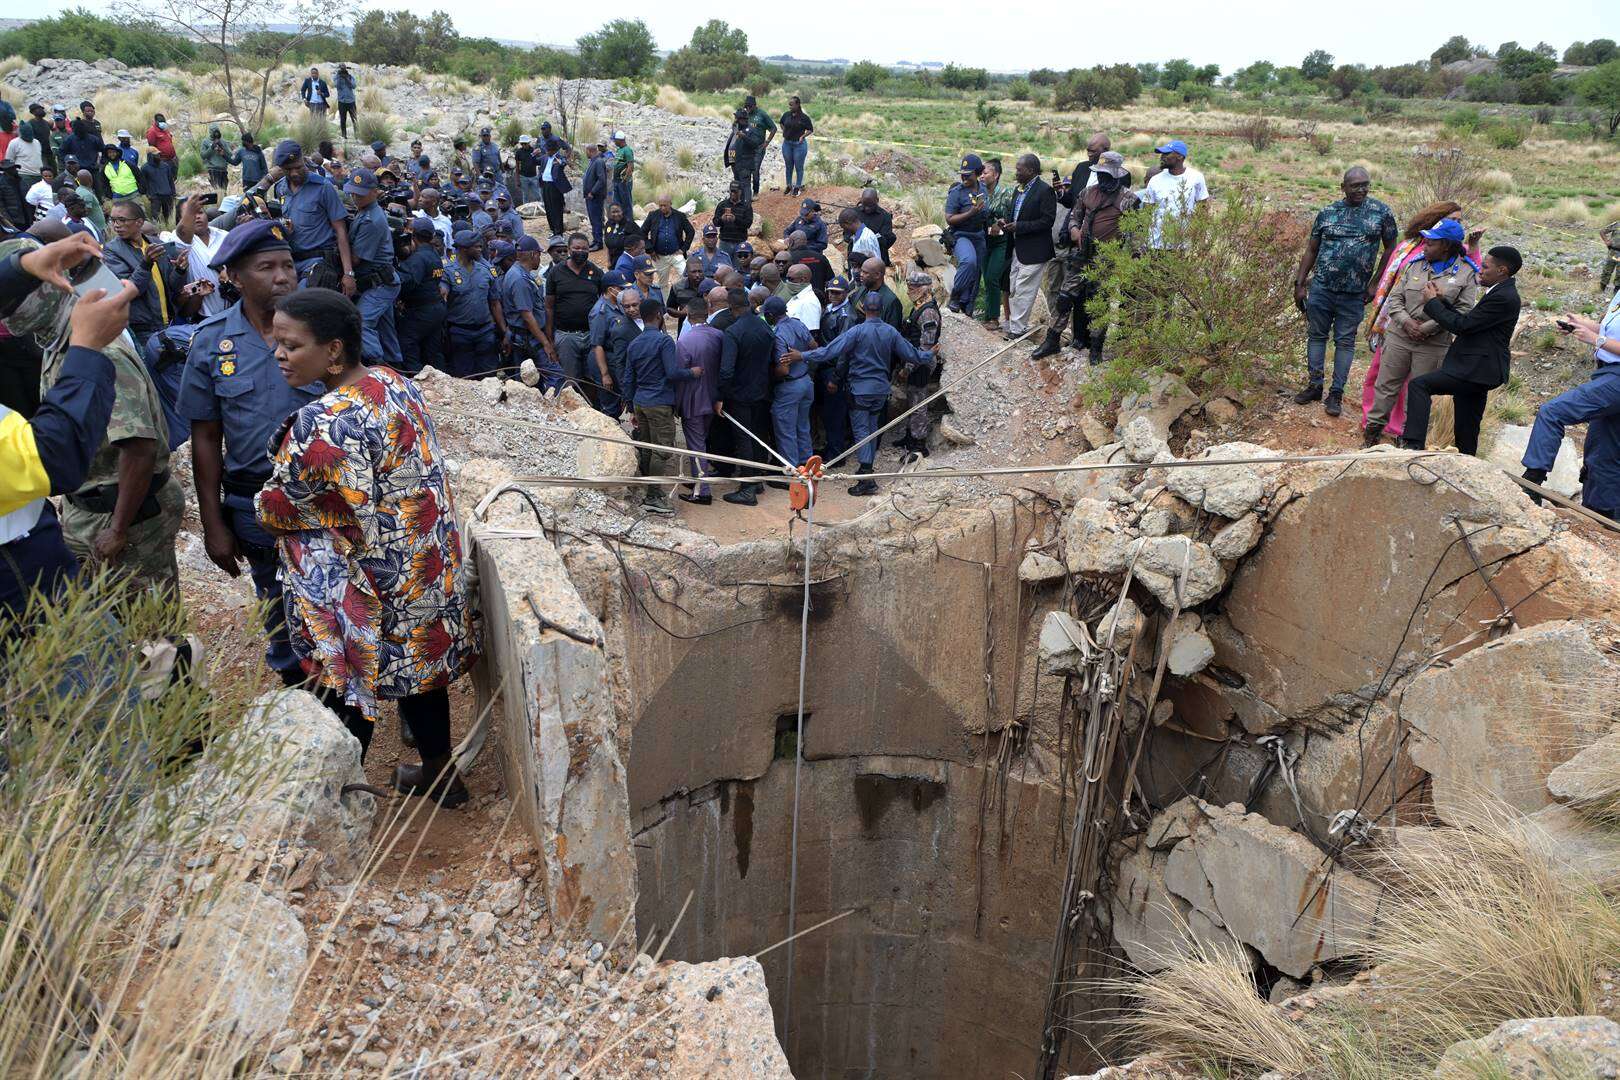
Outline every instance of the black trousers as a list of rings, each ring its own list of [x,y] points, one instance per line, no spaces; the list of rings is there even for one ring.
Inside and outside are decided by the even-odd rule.
[[[564,216],[565,202],[563,193],[552,183],[543,183],[541,185],[541,194],[549,228],[552,235],[564,235]]]
[[[409,728],[424,759],[446,756],[450,751],[450,713],[447,687],[440,688],[398,699],[396,704],[401,719]],[[363,760],[372,737],[374,725],[366,719],[358,708],[344,701],[340,692],[322,685],[316,692],[319,697],[343,722],[347,728],[361,743]]]
[[[751,205],[753,195],[757,193],[757,186],[755,182],[755,172],[756,166],[753,158],[739,158],[735,158],[732,165],[734,180],[738,184],[744,204]]]
[[[356,120],[356,104],[352,102],[338,102],[338,113],[340,124],[340,131],[343,137],[347,138],[349,124]]]
[[[1421,446],[1425,442],[1429,421],[1432,396],[1452,396],[1454,400],[1456,447],[1462,453],[1477,457],[1479,436],[1489,388],[1480,384],[1466,381],[1439,370],[1409,380],[1407,391],[1406,419],[1402,440]]]
[[[774,443],[774,430],[769,399],[756,402],[725,402],[725,412],[769,445]],[[731,423],[723,418],[717,418],[711,430],[723,427],[730,428],[733,438],[730,456],[760,463],[765,472],[775,473],[779,466],[762,445],[737,431]],[[747,485],[758,491],[759,483]]]
[[[412,376],[420,373],[424,366],[431,366],[447,372],[444,357],[445,326],[447,309],[443,301],[424,305],[404,304],[396,320],[396,331],[400,346],[401,362],[397,367],[401,373]]]

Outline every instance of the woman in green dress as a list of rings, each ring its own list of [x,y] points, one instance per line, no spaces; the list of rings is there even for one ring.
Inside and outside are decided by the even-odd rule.
[[[990,330],[1000,329],[1000,318],[1007,314],[1009,299],[1007,290],[1012,252],[1012,236],[1001,232],[993,223],[988,230],[978,316]],[[981,176],[981,182],[991,190],[988,205],[990,220],[994,222],[1011,216],[1016,186],[1001,184],[1002,164],[1000,158],[987,158]]]

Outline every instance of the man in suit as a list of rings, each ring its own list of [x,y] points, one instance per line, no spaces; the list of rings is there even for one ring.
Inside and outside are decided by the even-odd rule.
[[[752,310],[748,293],[743,288],[730,288],[726,296],[732,322],[724,329],[718,391],[713,411],[718,415],[730,415],[768,445],[774,434],[771,418],[771,375],[776,358],[775,335],[763,318]],[[734,439],[735,456],[760,463],[762,469],[774,471],[775,465],[757,441],[744,437]],[[749,482],[723,496],[724,502],[755,506],[763,488],[759,482]]]
[[[1410,380],[1407,390],[1407,419],[1401,445],[1410,449],[1424,449],[1432,396],[1449,395],[1454,397],[1456,446],[1461,453],[1477,456],[1479,434],[1488,391],[1507,382],[1510,365],[1510,342],[1519,318],[1521,303],[1514,279],[1522,264],[1522,256],[1514,247],[1496,246],[1484,258],[1477,282],[1482,289],[1473,307],[1462,312],[1440,295],[1438,286],[1431,282],[1424,287],[1424,313],[1444,330],[1455,335],[1438,369]]]
[[[1052,232],[1056,216],[1056,195],[1050,185],[1040,177],[1041,163],[1036,155],[1027,153],[1020,156],[1015,163],[1016,189],[1009,218],[1001,222],[1002,233],[1013,236],[1013,257],[1009,277],[1010,316],[1006,328],[1008,338],[1018,338],[1028,331],[1031,313],[1046,266],[1055,256]]]

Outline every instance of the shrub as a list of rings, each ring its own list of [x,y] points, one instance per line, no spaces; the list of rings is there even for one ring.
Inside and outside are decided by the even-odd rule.
[[[1512,174],[1504,170],[1493,169],[1482,173],[1479,179],[1478,187],[1481,192],[1487,194],[1501,194],[1508,193],[1514,190],[1515,182]]]
[[[1516,149],[1522,145],[1527,135],[1527,131],[1524,126],[1513,123],[1492,124],[1485,132],[1486,137],[1492,146],[1498,149],[1507,150]]]
[[[964,90],[985,90],[988,86],[988,72],[983,68],[959,67],[953,63],[948,65],[940,72],[939,80],[946,88]]]
[[[1456,201],[1468,209],[1480,196],[1483,169],[1478,159],[1461,146],[1441,143],[1429,143],[1417,147],[1412,154],[1412,173],[1408,188],[1410,206],[1413,210],[1441,201]]]
[[[1020,77],[1010,81],[1007,87],[1008,96],[1014,101],[1028,101],[1032,99],[1034,91],[1031,82],[1026,78]]]
[[[656,44],[645,23],[639,19],[615,19],[596,32],[577,39],[578,58],[582,68],[601,78],[627,77],[637,78],[651,74],[657,65]]]
[[[683,146],[677,149],[676,156],[676,165],[683,170],[690,171],[695,164],[695,154],[690,146]]]
[[[1259,115],[1246,118],[1237,125],[1237,134],[1255,150],[1261,152],[1267,150],[1280,135],[1280,128],[1277,122],[1268,117]]]
[[[998,121],[1002,113],[1001,108],[985,99],[980,99],[975,105],[975,116],[981,127],[987,128]]]
[[[381,141],[392,146],[397,135],[392,116],[385,112],[359,113],[352,128],[354,140],[367,145],[376,141]]]
[[[1116,75],[1098,68],[1073,70],[1067,74],[1053,88],[1052,107],[1056,110],[1089,110],[1121,107],[1130,100],[1126,83]],[[1180,94],[1170,91],[1160,91],[1179,100]]]
[[[1094,271],[1101,288],[1091,308],[1097,317],[1111,321],[1119,356],[1091,386],[1094,399],[1144,389],[1162,373],[1177,376],[1196,392],[1241,391],[1296,359],[1303,340],[1303,326],[1293,307],[1291,279],[1275,273],[1267,253],[1289,248],[1290,240],[1279,236],[1279,221],[1265,212],[1258,194],[1241,186],[1181,223],[1167,222],[1164,240],[1169,246],[1141,259],[1135,253],[1145,245],[1153,212],[1149,207],[1126,216],[1123,242],[1101,246]]]
[[[91,62],[108,58],[116,59],[128,65],[162,67],[188,62],[198,57],[198,49],[190,40],[148,23],[116,21],[99,16],[83,8],[76,8],[61,14],[33,21],[24,26],[0,34],[0,56],[21,55],[31,62],[46,57],[77,59]]]
[[[1443,126],[1448,129],[1461,132],[1477,132],[1482,127],[1484,122],[1480,110],[1475,106],[1457,108],[1447,113],[1443,121]]]
[[[299,114],[292,127],[292,137],[303,147],[306,154],[315,151],[321,141],[333,138],[334,129],[325,117],[317,115],[306,110],[299,110]],[[355,127],[358,136],[358,122]]]
[[[844,73],[844,83],[852,89],[863,92],[872,90],[881,82],[888,77],[888,71],[880,65],[870,61],[860,61],[849,66]]]
[[[1324,132],[1314,132],[1307,137],[1308,146],[1320,157],[1327,157],[1332,153],[1334,144],[1334,137],[1332,133]]]

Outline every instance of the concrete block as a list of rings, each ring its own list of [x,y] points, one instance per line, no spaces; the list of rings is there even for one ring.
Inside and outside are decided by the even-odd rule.
[[[1041,552],[1030,552],[1020,563],[1018,574],[1021,581],[1038,584],[1061,579],[1067,576],[1067,570],[1063,563],[1052,557]]]
[[[1082,650],[1087,636],[1083,627],[1068,612],[1050,611],[1043,622],[1039,642],[1040,656],[1046,671],[1052,674],[1079,672],[1083,655]]]

